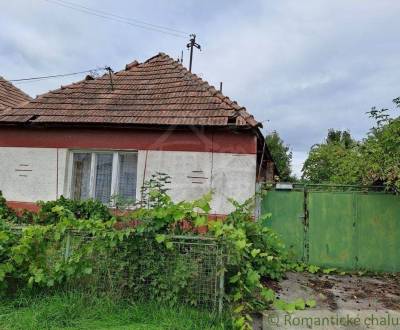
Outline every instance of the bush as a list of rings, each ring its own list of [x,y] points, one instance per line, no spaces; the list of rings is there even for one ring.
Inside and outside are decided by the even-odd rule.
[[[107,221],[111,219],[112,216],[107,206],[101,203],[100,201],[91,199],[87,200],[78,201],[64,198],[66,197],[61,196],[60,198],[54,201],[43,202],[43,201],[38,202],[39,207],[40,205],[40,210],[34,220],[35,223],[48,224],[55,223],[59,221],[59,214],[53,210],[56,207],[62,207],[66,210],[71,211],[77,219],[87,219]]]
[[[15,212],[7,205],[6,200],[3,196],[1,190],[0,193],[0,223],[1,221],[1,220],[5,220],[13,222],[17,219],[17,216]]]
[[[116,228],[116,218],[111,216],[105,206],[94,201],[76,202],[62,198],[53,202],[41,203],[42,209],[38,214],[36,220],[38,224],[27,226],[17,240],[8,229],[0,229],[0,254],[3,270],[0,274],[0,283],[5,284],[6,275],[10,278],[18,279],[28,287],[56,287],[77,279],[82,282],[91,277],[97,263],[104,261],[107,272],[130,271],[139,266],[138,259],[146,268],[146,274],[142,274],[143,281],[135,284],[134,290],[141,291],[140,285],[149,292],[149,298],[159,301],[177,302],[176,298],[185,288],[194,269],[189,263],[181,263],[179,258],[174,261],[176,270],[167,276],[163,262],[171,262],[162,258],[164,252],[173,249],[172,238],[176,235],[195,235],[205,228],[204,234],[215,239],[226,249],[227,259],[225,263],[226,285],[226,300],[232,308],[236,328],[250,329],[251,313],[265,309],[275,301],[275,293],[261,284],[262,276],[279,280],[285,269],[284,247],[279,241],[277,235],[254,219],[254,198],[241,204],[231,200],[236,209],[223,221],[209,220],[211,193],[195,201],[174,203],[164,188],[160,190],[160,185],[153,185],[147,189],[140,208],[126,215],[123,220],[136,223],[134,227],[129,226]],[[68,236],[69,231],[89,236],[90,240],[69,241]],[[60,252],[67,243],[75,247],[75,252],[60,258]],[[142,246],[147,241],[149,246]]]
[[[109,221],[112,217],[112,215],[107,206],[96,200],[88,199],[90,200],[77,201],[66,198],[62,196],[58,199],[54,201],[40,201],[37,203],[40,208],[37,213],[25,210],[19,214],[7,206],[5,198],[2,195],[0,190],[0,219],[2,219],[13,223],[24,224],[54,224],[59,222],[60,218],[58,213],[54,211],[55,208],[60,207],[73,213],[74,216],[78,219]]]

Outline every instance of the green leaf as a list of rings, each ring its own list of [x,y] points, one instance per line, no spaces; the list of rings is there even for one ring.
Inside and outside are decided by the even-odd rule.
[[[64,209],[64,207],[60,205],[57,205],[52,208],[52,212],[60,214]]]
[[[237,314],[241,313],[244,309],[244,305],[240,305],[236,307],[236,308],[232,311]]]
[[[336,271],[336,268],[326,268],[328,269],[323,269],[323,273],[325,274],[329,274]]]
[[[202,216],[197,216],[195,219],[195,225],[196,227],[200,227],[206,225],[207,221],[206,217]]]
[[[247,273],[247,283],[250,285],[254,285],[258,283],[260,278],[260,276],[258,272],[254,270],[249,270]]]
[[[310,265],[309,267],[308,265],[308,270],[309,272],[315,274],[313,273],[317,273],[320,269],[320,267],[314,265]]]
[[[253,249],[251,252],[252,257],[254,258],[262,251],[259,249]]]
[[[280,299],[276,299],[273,304],[273,305],[276,309],[284,311],[286,307],[287,303],[284,301]]]
[[[238,282],[240,278],[240,275],[242,274],[239,273],[233,276],[229,279],[229,282],[233,284],[234,283]]]
[[[155,238],[158,243],[161,243],[165,241],[166,237],[166,235],[162,234],[157,234]]]
[[[54,239],[55,241],[59,241],[61,239],[61,235],[60,232],[56,231],[54,235]]]
[[[44,274],[40,271],[41,272],[37,272],[34,276],[34,280],[37,284],[38,283],[42,282],[44,278]]]
[[[246,246],[246,240],[239,240],[235,242],[236,247],[241,250],[242,248],[243,250]]]
[[[242,317],[240,317],[234,320],[235,329],[242,329],[245,324],[245,319],[242,315]]]
[[[0,242],[4,243],[9,240],[9,235],[5,232],[0,231]]]
[[[297,299],[293,302],[295,306],[296,310],[304,310],[306,306],[306,305],[303,299],[299,298],[300,299]]]
[[[22,263],[24,259],[23,256],[16,254],[17,255],[13,255],[13,259],[17,265],[23,264]]]
[[[284,309],[285,311],[289,313],[293,313],[296,309],[296,305],[293,303],[287,303]]]
[[[316,307],[316,301],[312,299],[308,300],[305,302],[305,303],[307,307],[312,308]]]
[[[276,294],[273,290],[269,289],[263,288],[261,292],[261,296],[267,301],[271,302],[275,300],[276,296]]]
[[[173,247],[173,243],[171,242],[166,242],[165,244],[167,249],[171,250]]]
[[[237,301],[242,298],[242,293],[239,291],[237,291],[233,296],[233,300],[236,301]]]

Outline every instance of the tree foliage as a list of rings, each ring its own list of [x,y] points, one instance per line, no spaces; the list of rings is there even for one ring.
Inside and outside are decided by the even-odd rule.
[[[284,142],[276,131],[274,131],[270,134],[266,135],[265,141],[267,146],[276,165],[279,172],[279,176],[280,180],[285,181],[292,181],[295,179],[292,175],[292,170],[291,166],[292,158],[292,153],[289,147]]]
[[[303,174],[302,178],[313,183],[326,183],[349,184],[355,184],[359,182],[360,178],[359,169],[353,166],[355,162],[357,163],[360,156],[358,143],[353,139],[348,131],[343,131],[330,129],[324,143],[314,145],[311,149],[308,157],[303,166]]]
[[[388,113],[388,109],[381,109],[379,110],[374,107],[368,112],[369,116],[375,120],[376,124],[362,141],[358,142],[353,140],[348,131],[341,131],[329,130],[327,138],[324,143],[315,145],[310,150],[309,155],[303,166],[303,179],[315,183],[358,184],[368,185],[379,184],[384,184],[388,190],[400,191],[400,117],[395,118],[391,118]],[[400,98],[392,100],[396,106],[400,107]]]
[[[363,160],[361,164],[361,170],[363,174],[363,183],[367,184],[376,183],[381,183],[394,190],[400,191],[400,117],[392,118],[387,115],[387,109],[377,110],[374,108],[369,112],[370,116],[376,120],[377,126],[371,129],[369,134],[363,142],[361,152],[362,150]],[[400,98],[393,100],[397,107],[400,107]]]

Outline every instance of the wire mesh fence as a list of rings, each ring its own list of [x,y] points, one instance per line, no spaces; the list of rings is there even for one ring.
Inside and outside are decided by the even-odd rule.
[[[66,286],[70,289],[89,289],[129,297],[173,304],[181,303],[222,313],[223,308],[224,286],[224,270],[225,255],[223,246],[213,238],[198,236],[173,236],[169,240],[172,244],[167,248],[165,244],[157,243],[155,238],[132,234],[122,242],[107,250],[94,250],[86,264],[92,269],[88,275],[68,282]],[[60,260],[68,261],[78,257],[83,250],[96,238],[89,233],[70,231],[65,236],[63,240],[50,244],[46,253],[49,264],[53,264]],[[22,227],[15,230],[20,232]]]

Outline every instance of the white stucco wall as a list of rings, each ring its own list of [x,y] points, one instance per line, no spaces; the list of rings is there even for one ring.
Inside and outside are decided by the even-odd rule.
[[[212,212],[218,214],[227,214],[233,209],[227,199],[231,197],[241,202],[255,194],[256,169],[256,155],[250,154],[241,154],[169,151],[138,151],[138,181],[137,193],[138,199],[140,194],[140,188],[144,180],[149,179],[153,173],[164,172],[171,176],[170,194],[175,201],[192,200],[198,198],[212,189],[214,192],[212,207]],[[7,200],[23,202],[35,202],[39,200],[52,200],[57,198],[61,195],[67,195],[70,178],[68,174],[68,150],[52,148],[12,148],[0,147],[0,188]]]
[[[160,172],[168,174],[171,178],[171,184],[169,193],[174,201],[189,200],[193,200],[210,191],[211,187],[210,182],[212,161],[212,157],[211,153],[201,152],[158,151],[139,151],[139,160],[139,165],[143,164],[140,169],[138,165],[138,182],[141,186],[144,181],[150,179],[151,175]],[[143,162],[140,161],[143,158]]]
[[[218,214],[224,214],[228,213],[233,209],[231,205],[228,201],[228,197],[242,202],[255,194],[256,168],[256,155],[246,154],[215,153],[199,152],[154,151],[139,151],[138,182],[142,183],[144,177],[146,181],[153,173],[160,172],[167,173],[171,178],[170,196],[176,201],[187,200],[192,200],[200,197],[211,190],[214,191],[212,206],[212,212]]]
[[[256,176],[256,155],[237,154],[215,153],[213,155],[212,188],[215,192],[212,204],[212,208],[217,213],[226,214],[233,210],[232,205],[228,202],[228,198],[232,198],[239,202],[243,202],[255,194]]]
[[[44,148],[16,148],[0,147],[0,189],[7,200],[25,202],[35,202],[39,200],[50,200],[55,199],[63,193],[67,150],[66,149]]]

